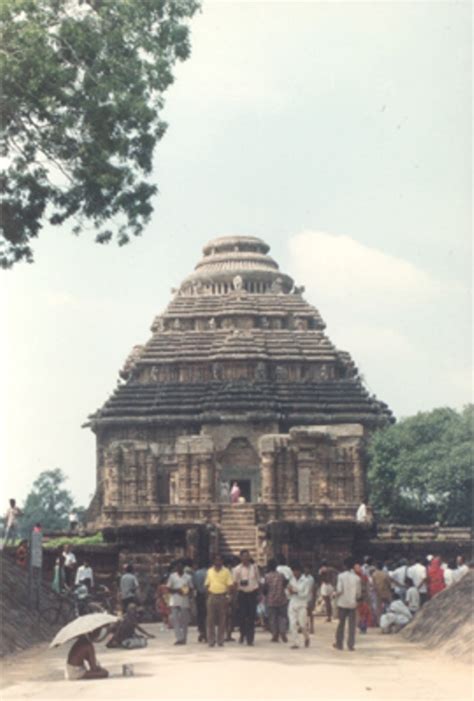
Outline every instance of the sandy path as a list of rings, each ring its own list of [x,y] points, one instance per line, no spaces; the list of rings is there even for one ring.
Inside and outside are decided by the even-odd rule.
[[[102,645],[97,646],[99,659],[112,675],[107,681],[67,682],[62,678],[66,648],[49,650],[43,645],[2,661],[2,699],[148,699],[246,699],[319,699],[390,701],[453,701],[470,701],[473,697],[473,679],[470,667],[424,650],[396,636],[382,636],[376,629],[357,639],[357,650],[353,653],[332,650],[334,624],[318,623],[311,648],[295,651],[282,644],[271,644],[266,634],[259,633],[254,649],[229,642],[224,648],[211,649],[195,642],[195,630],[190,631],[192,640],[186,647],[174,647],[172,634],[168,631],[160,632],[158,624],[146,627],[158,636],[147,649],[138,651],[108,650]],[[135,677],[127,678],[121,677],[121,666],[125,662],[134,664]]]

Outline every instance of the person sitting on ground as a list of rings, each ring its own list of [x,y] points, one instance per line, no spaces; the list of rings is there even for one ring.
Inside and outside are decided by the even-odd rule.
[[[407,584],[408,588],[406,594],[406,604],[410,611],[412,615],[416,614],[420,608],[421,602],[421,598],[419,590],[415,585],[411,578],[407,577]]]
[[[403,602],[397,593],[395,593],[394,598],[386,613],[382,614],[380,621],[381,632],[385,634],[396,633],[402,628],[409,623],[412,618],[412,614],[408,608]]]
[[[112,635],[106,645],[109,648],[122,647],[126,649],[132,649],[147,647],[147,638],[154,638],[155,636],[147,631],[138,624],[138,610],[136,604],[131,603],[128,607],[127,611],[123,619],[116,624],[113,630]],[[137,631],[143,635],[138,635],[136,632]]]
[[[100,666],[96,658],[95,651],[93,643],[99,641],[102,628],[100,628],[92,632],[78,637],[75,641],[68,654],[66,666],[65,677],[70,681],[82,679],[95,679],[106,678],[109,674],[107,670]]]

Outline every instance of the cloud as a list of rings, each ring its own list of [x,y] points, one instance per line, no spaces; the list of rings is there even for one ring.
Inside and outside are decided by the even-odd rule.
[[[339,301],[346,300],[352,308],[362,305],[364,309],[376,308],[383,314],[381,306],[392,308],[433,302],[440,292],[440,286],[433,277],[407,260],[391,255],[361,243],[346,235],[338,235],[317,231],[304,231],[290,238],[289,244],[291,267],[297,276],[316,297],[328,301]]]
[[[328,335],[338,348],[349,351],[363,375],[370,390],[374,391],[397,412],[410,413],[429,399],[435,405],[440,403],[440,397],[453,397],[447,382],[435,384],[432,380],[433,374],[445,352],[441,338],[433,348],[432,331],[447,297],[441,283],[432,276],[409,261],[362,243],[347,235],[337,235],[319,231],[304,231],[289,238],[290,271],[297,281],[306,285],[306,299],[319,309],[328,326]],[[432,394],[436,387],[436,399]]]

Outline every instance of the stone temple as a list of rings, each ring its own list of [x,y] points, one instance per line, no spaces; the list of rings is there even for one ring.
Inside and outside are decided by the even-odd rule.
[[[349,354],[334,347],[326,334],[320,312],[304,299],[303,292],[269,255],[269,246],[258,237],[220,237],[208,243],[193,273],[182,282],[165,311],[154,319],[147,344],[134,347],[121,372],[119,384],[104,406],[88,419],[97,440],[97,490],[89,511],[89,525],[101,529],[109,540],[126,543],[132,553],[204,555],[219,547],[224,553],[235,553],[248,546],[260,562],[276,551],[290,552],[309,562],[326,555],[343,554],[352,548],[358,531],[354,518],[358,505],[366,498],[365,447],[369,433],[393,420],[388,406],[368,394]],[[232,507],[222,496],[232,481],[238,481],[245,503]]]

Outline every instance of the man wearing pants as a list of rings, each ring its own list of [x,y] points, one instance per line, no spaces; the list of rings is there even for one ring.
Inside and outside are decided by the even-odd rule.
[[[216,555],[214,561],[214,565],[208,570],[205,583],[208,592],[207,607],[207,636],[209,647],[214,647],[216,643],[216,625],[218,629],[217,638],[218,646],[223,646],[226,626],[227,596],[233,584],[232,576],[229,570],[223,566],[222,556]]]
[[[207,628],[206,624],[207,614],[207,591],[205,586],[205,582],[207,575],[208,567],[208,563],[204,562],[200,562],[198,569],[193,573],[193,582],[196,595],[197,622],[198,632],[198,642],[207,642]]]
[[[310,642],[309,633],[307,625],[308,616],[307,615],[308,603],[311,587],[311,582],[303,573],[302,566],[296,562],[291,565],[293,576],[290,580],[287,590],[289,598],[288,613],[290,629],[291,649],[298,649],[300,636],[303,638],[305,647],[309,647]]]
[[[240,555],[241,563],[234,568],[233,573],[234,584],[237,590],[237,603],[240,634],[239,643],[246,643],[251,646],[254,644],[256,611],[259,586],[259,574],[257,565],[251,561],[249,550],[241,550]]]
[[[344,632],[346,621],[348,619],[348,632],[347,645],[349,650],[353,651],[355,647],[356,608],[358,600],[361,598],[361,579],[354,573],[353,568],[355,564],[353,558],[348,558],[344,561],[345,569],[344,573],[338,574],[336,590],[336,597],[339,621],[336,633],[336,640],[333,647],[339,650],[343,649]]]
[[[190,593],[193,586],[192,576],[184,571],[184,564],[181,560],[176,563],[176,571],[171,574],[167,582],[167,586],[171,595],[170,601],[171,613],[171,618],[176,638],[175,645],[184,645],[187,641],[187,634],[190,617]]]

